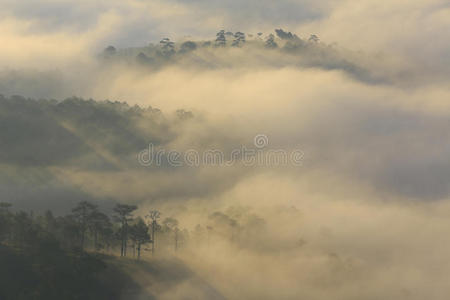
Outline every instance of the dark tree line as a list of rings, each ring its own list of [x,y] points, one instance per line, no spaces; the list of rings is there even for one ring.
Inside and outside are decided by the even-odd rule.
[[[22,248],[33,245],[33,239],[40,235],[49,235],[63,248],[71,251],[113,253],[118,250],[121,257],[130,256],[129,251],[132,251],[132,256],[140,259],[143,250],[147,250],[154,254],[156,249],[159,236],[164,246],[171,245],[175,251],[179,249],[187,234],[180,230],[178,221],[170,217],[166,218],[160,223],[159,221],[161,214],[158,210],[151,210],[144,218],[134,217],[133,213],[137,210],[138,206],[125,204],[117,204],[114,208],[111,217],[101,211],[97,205],[83,200],[77,204],[68,215],[55,217],[51,211],[38,216],[23,211],[11,212],[12,204],[0,202],[0,244],[18,248]],[[148,249],[146,245],[152,245]]]
[[[105,254],[117,253],[123,256],[133,256],[139,260],[144,250],[157,254],[161,253],[182,251],[190,255],[188,248],[194,249],[200,244],[213,243],[218,239],[225,239],[240,247],[259,247],[263,241],[258,239],[267,236],[264,220],[240,208],[230,209],[225,212],[215,212],[209,215],[204,225],[199,225],[191,232],[181,228],[178,220],[172,217],[161,218],[161,213],[157,210],[150,210],[144,218],[136,216],[137,206],[126,204],[117,204],[113,209],[111,215],[102,212],[98,206],[89,202],[81,201],[65,216],[55,216],[50,210],[39,216],[31,212],[15,211],[11,204],[0,202],[0,274],[0,300],[43,299],[48,300],[59,299],[122,299],[123,291],[128,290],[132,284],[127,274],[116,267],[111,262],[112,257]]]
[[[20,249],[33,248],[37,236],[50,236],[59,247],[73,252],[84,253],[93,253],[116,254],[122,257],[133,257],[139,260],[145,251],[152,254],[159,253],[176,252],[187,248],[194,249],[200,244],[209,244],[211,240],[224,239],[240,247],[261,247],[267,243],[267,229],[265,220],[243,208],[230,208],[225,212],[217,211],[209,215],[206,223],[202,225],[198,224],[192,231],[180,227],[179,221],[172,217],[161,218],[161,213],[157,210],[150,210],[144,218],[134,215],[138,209],[136,205],[122,204],[117,204],[113,209],[111,217],[104,213],[94,204],[84,201],[77,204],[68,215],[55,217],[50,210],[39,217],[22,211],[12,212],[10,203],[0,203],[0,244]]]
[[[68,215],[55,217],[50,210],[39,217],[22,211],[12,212],[10,203],[0,203],[0,244],[22,249],[32,248],[36,236],[51,236],[61,248],[76,252],[115,254],[125,257],[133,257],[140,260],[144,252],[152,255],[189,249],[193,250],[199,245],[206,245],[219,239],[226,240],[239,247],[253,247],[258,248],[270,243],[267,239],[267,228],[265,220],[257,215],[250,212],[248,208],[232,207],[225,212],[217,211],[209,215],[205,224],[199,224],[191,231],[181,227],[179,221],[172,217],[161,218],[161,212],[154,209],[149,211],[145,217],[134,216],[138,208],[134,205],[124,204],[117,204],[113,209],[111,217],[104,213],[94,204],[84,201],[77,204]],[[292,214],[298,213],[295,209]]]
[[[166,37],[157,44],[150,43],[147,47],[140,47],[128,49],[118,50],[111,46],[106,47],[100,56],[104,58],[107,62],[114,58],[127,60],[132,59],[139,65],[147,68],[156,70],[168,64],[177,63],[190,53],[202,48],[243,48],[254,49],[260,47],[263,49],[276,49],[298,55],[312,55],[315,57],[320,54],[332,58],[336,55],[331,46],[321,43],[319,37],[312,33],[309,38],[305,37],[301,38],[297,34],[281,29],[275,29],[273,33],[269,33],[263,38],[264,33],[260,32],[253,34],[238,31],[234,32],[223,30],[218,31],[213,39],[200,41],[185,41],[178,44]]]
[[[99,255],[81,250],[87,245],[87,237],[100,230],[97,223],[102,218],[95,215],[95,206],[82,202],[74,209],[72,214],[62,217],[56,217],[49,211],[40,216],[23,211],[13,212],[11,203],[0,203],[0,299],[10,300],[41,299],[51,300],[70,299],[119,299],[125,284],[125,280],[122,274],[116,274],[114,278],[121,278],[117,282],[109,283],[101,279],[105,274],[106,266],[103,260]]]

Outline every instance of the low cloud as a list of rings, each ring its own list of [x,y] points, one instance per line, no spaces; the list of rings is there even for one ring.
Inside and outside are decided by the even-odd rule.
[[[191,234],[198,224],[216,229],[211,239],[189,248],[179,257],[208,280],[216,293],[228,298],[389,299],[446,299],[450,244],[446,243],[450,166],[450,137],[447,129],[450,120],[448,52],[449,6],[443,1],[395,1],[388,4],[370,0],[313,3],[309,1],[250,2],[186,1],[142,1],[58,2],[41,0],[26,4],[2,0],[0,68],[0,119],[2,130],[0,134],[0,197],[20,208],[42,210],[54,207],[62,214],[77,200],[89,200],[109,207],[117,202],[139,204],[141,216],[150,208],[158,208],[167,216],[176,217]],[[254,137],[263,134],[269,139],[265,149],[301,150],[304,155],[301,166],[266,167],[237,164],[230,167],[207,165],[196,167],[142,166],[136,156],[151,143],[165,151],[218,150],[228,153],[242,146],[254,147]],[[227,47],[216,46],[215,33],[220,29],[246,32],[246,42],[232,48],[233,37],[229,34]],[[277,47],[264,43],[274,28],[283,28],[285,40],[274,37]],[[164,296],[169,298],[187,291],[195,295],[191,285],[185,282]],[[175,43],[173,49],[160,46],[159,40],[168,37]],[[194,47],[180,48],[186,40],[196,43]],[[13,97],[14,93],[35,99]],[[101,50],[112,44],[108,52]]]

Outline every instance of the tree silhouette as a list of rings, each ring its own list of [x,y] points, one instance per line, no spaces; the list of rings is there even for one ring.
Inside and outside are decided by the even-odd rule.
[[[4,240],[8,238],[11,234],[12,219],[12,215],[9,210],[12,205],[9,203],[4,202],[0,202],[0,243]]]
[[[120,223],[121,227],[120,233],[121,245],[121,256],[126,256],[127,249],[128,231],[128,225],[131,220],[132,222],[132,213],[138,208],[135,205],[117,204],[114,208],[113,210],[115,214],[113,218],[116,222]]]
[[[0,213],[9,212],[9,210],[12,205],[11,203],[4,202],[0,202]]]
[[[234,35],[234,39],[232,45],[234,47],[241,47],[246,41],[245,34],[241,32],[236,32]]]
[[[220,47],[225,47],[226,45],[226,39],[225,32],[223,29],[216,34],[215,46]]]
[[[316,43],[320,41],[319,37],[317,35],[313,34],[312,34],[308,40],[309,42],[313,42]]]
[[[168,38],[163,38],[160,42],[160,44],[163,55],[168,56],[170,56],[174,54],[175,52],[175,46],[174,42],[170,41],[170,39]]]
[[[108,45],[108,47],[104,49],[103,54],[104,52],[105,56],[111,56],[115,55],[117,51],[115,47],[110,45],[109,47]]]
[[[147,218],[151,220],[151,225],[150,223],[151,228],[151,232],[152,250],[152,255],[154,255],[156,240],[156,233],[159,227],[157,221],[160,217],[160,212],[157,210],[150,210],[149,214],[144,217]]]
[[[136,223],[131,226],[130,229],[130,236],[134,243],[134,248],[137,249],[137,256],[138,260],[140,259],[141,255],[141,246],[144,244],[151,242],[151,238],[149,232],[148,233],[149,228],[141,218],[138,218]]]
[[[272,34],[270,34],[267,38],[265,43],[265,47],[267,48],[271,48],[271,49],[279,47],[278,46],[278,45],[275,41],[275,36]]]
[[[147,65],[151,63],[152,62],[152,58],[147,56],[147,55],[142,52],[140,52],[136,57],[136,59],[137,63],[143,65]]]
[[[162,223],[163,225],[164,231],[168,233],[170,235],[172,232],[174,236],[174,248],[176,252],[178,248],[179,230],[178,226],[179,222],[175,218],[167,217],[169,218],[165,218]]]
[[[277,35],[280,39],[287,40],[291,40],[295,38],[299,38],[296,35],[291,33],[292,32],[287,32],[282,29],[275,29],[275,31]]]
[[[180,47],[180,51],[181,53],[185,53],[196,50],[197,48],[197,44],[195,42],[189,41],[185,41],[187,42],[182,43]]]
[[[78,203],[76,207],[72,209],[72,214],[79,226],[80,240],[80,245],[82,251],[85,245],[85,236],[93,216],[97,211],[97,206],[93,204],[86,201],[83,201]]]
[[[99,251],[100,247],[100,246],[98,242],[99,238],[99,234],[103,236],[107,235],[111,227],[111,223],[108,216],[101,212],[96,210],[92,214],[90,218],[89,227],[89,229],[93,236],[94,240],[94,249]]]

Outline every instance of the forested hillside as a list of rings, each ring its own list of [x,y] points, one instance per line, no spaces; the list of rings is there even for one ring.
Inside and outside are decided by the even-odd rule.
[[[185,229],[181,230],[180,224],[176,219],[169,217],[160,220],[160,211],[153,210],[144,218],[133,216],[138,206],[121,204],[116,205],[111,216],[103,213],[98,206],[88,202],[81,202],[65,216],[54,216],[50,210],[41,215],[15,210],[10,203],[0,201],[0,280],[0,300],[39,300],[82,299],[130,300],[159,299],[169,299],[177,293],[178,286],[190,285],[196,291],[197,299],[223,299],[218,292],[201,279],[184,264],[172,256],[179,251],[186,251],[189,243],[189,232]],[[197,235],[195,242],[200,243]]]
[[[377,63],[383,63],[383,57],[370,57],[364,54],[344,49],[320,40],[318,36],[313,34],[302,37],[294,33],[280,29],[276,29],[271,32],[245,33],[239,31],[235,32],[220,30],[214,39],[208,40],[192,40],[185,38],[180,41],[174,41],[167,37],[162,39],[159,43],[151,43],[142,47],[117,48],[113,46],[106,47],[99,57],[104,66],[109,66],[141,67],[141,70],[153,72],[161,70],[165,67],[175,66],[194,70],[207,70],[228,69],[241,70],[249,68],[258,68],[262,69],[273,68],[317,68],[327,70],[339,70],[356,79],[371,83],[378,83],[391,80],[384,73],[383,77],[369,68],[376,65],[374,60],[381,60]]]
[[[19,96],[5,97],[0,95],[0,145],[0,180],[0,195],[2,199],[15,203],[17,208],[24,208],[43,212],[42,208],[51,207],[58,212],[67,212],[67,207],[83,200],[110,201],[105,196],[96,196],[80,188],[71,180],[58,172],[70,170],[72,175],[79,171],[112,174],[129,170],[149,171],[138,163],[137,154],[150,144],[162,147],[175,139],[183,123],[192,117],[192,113],[180,109],[167,117],[160,110],[149,107],[143,108],[120,102],[86,100],[79,98],[70,98],[62,101],[29,99]]]
[[[151,142],[157,145],[171,140],[174,134],[171,130],[170,124],[159,110],[150,108],[130,107],[126,103],[106,101],[100,102],[78,98],[70,98],[63,101],[26,99],[19,96],[15,96],[8,98],[0,96],[0,125],[3,129],[0,133],[0,142],[3,146],[0,152],[0,162],[4,163],[33,166],[60,165],[66,165],[75,164],[81,167],[92,167],[114,168],[113,160],[130,160],[131,156]]]

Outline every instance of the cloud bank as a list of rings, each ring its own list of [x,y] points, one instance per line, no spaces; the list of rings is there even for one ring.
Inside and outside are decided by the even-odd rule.
[[[38,0],[23,2],[0,0],[0,95],[0,128],[0,196],[19,207],[41,211],[54,206],[61,212],[80,199],[98,202],[108,207],[115,202],[139,203],[142,212],[155,207],[176,218],[191,232],[198,223],[218,228],[212,243],[200,242],[182,258],[228,298],[389,299],[446,299],[449,268],[447,235],[450,225],[447,216],[450,187],[450,139],[448,127],[450,119],[449,58],[450,8],[446,1],[340,1],[180,1],[56,1]],[[256,134],[268,135],[267,149],[301,149],[305,155],[302,166],[267,167],[238,164],[231,167],[204,165],[197,167],[144,167],[135,158],[150,142],[163,149],[180,151],[217,149],[227,153],[243,145],[251,147]],[[246,43],[232,48],[233,37],[229,35],[226,48],[216,45],[216,33],[220,30],[245,32]],[[241,226],[241,242],[230,241],[229,223]],[[169,37],[174,43],[173,51],[158,42]],[[267,47],[268,34],[273,34],[277,47]],[[73,96],[112,102],[81,100]],[[286,30],[277,36],[274,28]],[[110,44],[114,50],[102,52]],[[310,40],[311,33],[320,38]]]

